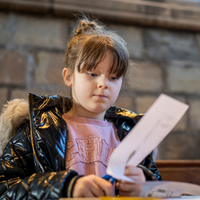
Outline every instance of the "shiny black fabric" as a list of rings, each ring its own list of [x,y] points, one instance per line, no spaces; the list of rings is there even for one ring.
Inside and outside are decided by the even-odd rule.
[[[0,199],[56,199],[71,194],[72,190],[73,180],[77,180],[78,174],[74,171],[65,171],[65,152],[67,137],[67,125],[61,116],[71,108],[72,104],[70,99],[58,96],[40,96],[33,94],[29,94],[29,104],[30,120],[21,125],[16,134],[10,141],[4,150],[3,154],[0,158]],[[123,109],[119,109],[115,107],[111,107],[105,114],[105,119],[111,122],[113,122],[117,129],[120,140],[124,138],[141,117],[133,112]],[[152,159],[151,153],[139,166],[143,169],[147,180],[161,180],[160,174],[156,167],[156,166]]]

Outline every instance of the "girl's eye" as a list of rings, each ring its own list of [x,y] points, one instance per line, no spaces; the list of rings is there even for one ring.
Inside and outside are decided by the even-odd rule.
[[[98,75],[94,73],[93,73],[87,72],[88,75],[92,77],[94,77]]]
[[[118,78],[116,77],[111,77],[111,80],[118,80]]]

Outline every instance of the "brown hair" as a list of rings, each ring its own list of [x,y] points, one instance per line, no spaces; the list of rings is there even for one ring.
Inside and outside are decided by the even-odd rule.
[[[126,46],[126,44],[123,39],[114,32],[108,29],[104,26],[99,25],[96,21],[89,21],[89,18],[83,17],[85,18],[79,21],[79,25],[74,34],[74,36],[68,44],[65,61],[66,61],[66,67],[73,73],[76,65],[79,72],[82,71],[80,67],[83,62],[84,64],[83,68],[85,68],[89,71],[96,68],[97,66],[105,57],[107,50],[111,50],[113,54],[113,63],[109,73],[116,73],[118,78],[122,76],[124,77],[127,71],[128,65],[128,52]]]

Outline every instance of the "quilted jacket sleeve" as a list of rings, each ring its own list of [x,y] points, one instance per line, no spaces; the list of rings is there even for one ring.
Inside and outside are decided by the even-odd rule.
[[[0,199],[16,199],[14,200],[23,199],[57,199],[63,196],[69,188],[64,191],[64,187],[70,187],[68,183],[75,179],[79,175],[74,171],[65,171],[54,172],[50,171],[38,173],[37,174],[34,167],[33,154],[28,135],[26,134],[30,131],[24,129],[29,129],[29,127],[27,126],[23,129],[11,139],[0,158]]]

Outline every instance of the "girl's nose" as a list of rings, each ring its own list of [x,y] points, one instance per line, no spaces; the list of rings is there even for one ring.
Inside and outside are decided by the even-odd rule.
[[[108,81],[106,79],[102,79],[98,81],[97,86],[99,88],[107,89],[109,86]]]

